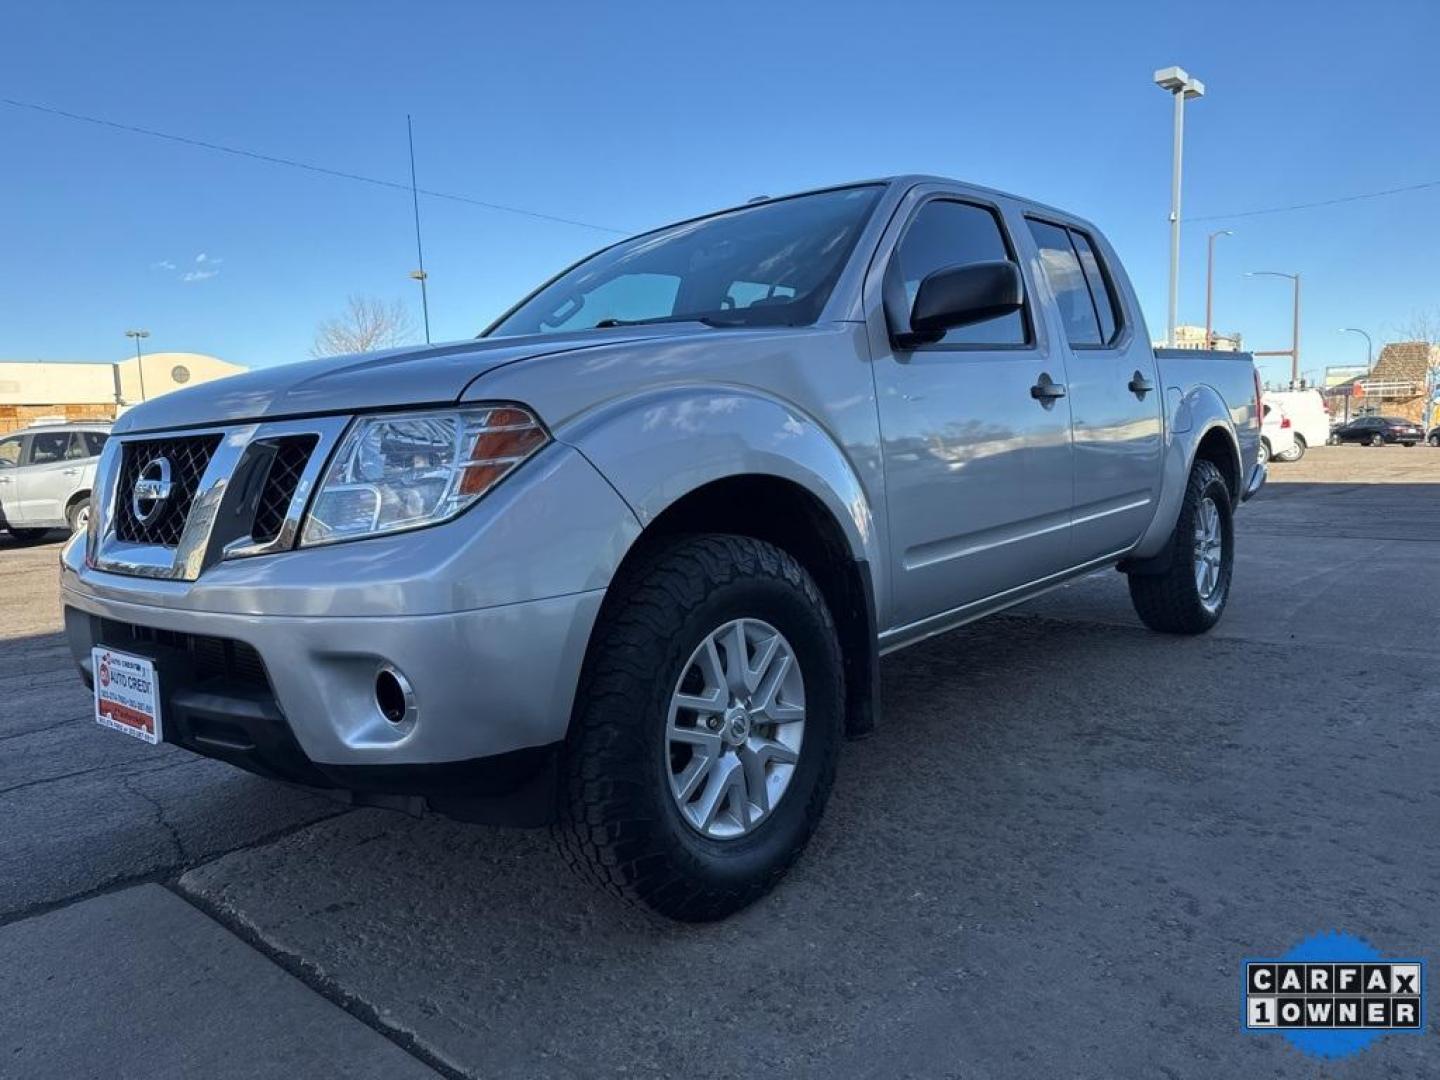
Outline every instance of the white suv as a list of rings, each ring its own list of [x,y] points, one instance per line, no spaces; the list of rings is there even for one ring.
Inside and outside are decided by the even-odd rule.
[[[42,425],[0,437],[0,523],[17,541],[30,542],[41,539],[48,530],[63,528],[78,532],[88,525],[91,490],[98,458],[111,429],[107,423]]]

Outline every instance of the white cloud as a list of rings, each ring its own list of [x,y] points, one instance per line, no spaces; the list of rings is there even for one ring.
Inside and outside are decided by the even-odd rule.
[[[152,269],[159,269],[168,271],[172,271],[176,270],[176,264],[167,259],[150,264]]]
[[[221,258],[211,256],[203,251],[196,256],[194,261],[198,264],[203,264],[216,265],[225,261]]]
[[[185,282],[196,282],[215,277],[219,274],[219,270],[194,270],[185,272],[181,280]]]

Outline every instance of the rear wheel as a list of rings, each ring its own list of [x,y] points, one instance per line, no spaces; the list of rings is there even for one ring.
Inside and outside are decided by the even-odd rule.
[[[1260,441],[1257,458],[1260,465],[1265,465],[1270,461],[1271,455],[1271,448],[1268,440],[1263,437]]]
[[[701,921],[723,918],[763,896],[798,857],[819,819],[832,783],[841,735],[844,694],[841,658],[834,622],[812,578],[790,555],[771,545],[741,536],[711,535],[678,539],[648,555],[614,584],[591,641],[566,748],[556,838],[564,858],[579,874],[615,894],[676,920]]]
[[[67,509],[66,518],[72,533],[80,532],[87,529],[91,510],[90,499],[86,497],[75,502]]]
[[[1275,459],[1280,462],[1289,463],[1297,462],[1303,458],[1307,449],[1307,445],[1303,437],[1297,434],[1294,438],[1294,448],[1279,456]]]
[[[1219,470],[1210,461],[1200,460],[1192,469],[1180,514],[1170,539],[1166,568],[1158,573],[1132,573],[1128,578],[1132,602],[1139,617],[1151,629],[1165,633],[1198,634],[1209,630],[1219,621],[1228,600],[1234,560],[1234,537],[1231,495]]]

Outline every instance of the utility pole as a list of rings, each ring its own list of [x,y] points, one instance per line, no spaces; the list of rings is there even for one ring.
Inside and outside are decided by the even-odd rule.
[[[125,336],[133,339],[135,343],[137,366],[140,383],[141,401],[146,401],[146,395],[143,368],[143,359],[141,351],[141,341],[150,336],[150,331],[143,329],[130,329],[125,332]]]
[[[1180,240],[1184,105],[1185,100],[1204,96],[1205,88],[1201,81],[1193,78],[1182,68],[1172,66],[1155,72],[1154,78],[1155,84],[1173,95],[1174,101],[1172,180],[1172,196],[1170,216],[1171,240],[1169,279],[1169,299],[1166,342],[1169,347],[1175,347],[1178,316],[1179,263]]]
[[[1213,277],[1215,241],[1217,237],[1234,235],[1232,230],[1226,229],[1210,233],[1207,240],[1206,312],[1205,319],[1205,348],[1214,349],[1213,318]]]
[[[431,343],[431,336],[428,309],[427,275],[424,266],[416,174],[412,123],[411,116],[407,113],[407,131],[411,179],[412,195],[417,252],[418,270],[412,271],[409,276],[420,284],[424,330],[427,345]]]
[[[1300,323],[1301,301],[1301,274],[1270,271],[1247,272],[1246,276],[1274,276],[1291,280],[1293,285],[1292,333],[1292,347],[1288,350],[1255,351],[1254,356],[1290,356],[1292,361],[1290,384],[1292,389],[1298,385],[1300,365]]]

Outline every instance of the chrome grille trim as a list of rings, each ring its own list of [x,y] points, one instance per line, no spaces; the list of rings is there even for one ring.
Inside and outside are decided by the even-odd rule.
[[[87,562],[98,569],[130,576],[186,581],[196,580],[205,568],[225,559],[262,555],[291,549],[295,544],[306,507],[323,468],[351,418],[339,416],[111,436],[99,460],[94,488],[96,525],[88,541]],[[124,541],[115,534],[119,499],[128,499],[131,493],[118,490],[125,445],[193,437],[219,435],[219,443],[201,477],[178,543],[173,546]],[[257,501],[268,470],[253,468],[258,455],[272,453],[275,442],[293,436],[313,436],[316,441],[275,538],[257,543],[251,534]]]

